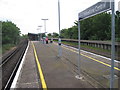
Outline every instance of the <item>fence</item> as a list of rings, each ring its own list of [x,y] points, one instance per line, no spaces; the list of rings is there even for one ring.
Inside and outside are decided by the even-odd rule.
[[[85,40],[81,40],[81,45],[85,45],[94,47],[99,48],[101,48],[107,50],[111,50],[111,42],[109,41],[97,41]],[[71,42],[75,42],[78,43],[78,40],[74,39],[61,39],[61,41]],[[120,51],[120,42],[116,42],[115,45],[115,49],[117,52]],[[52,39],[55,40],[59,40],[56,38]]]

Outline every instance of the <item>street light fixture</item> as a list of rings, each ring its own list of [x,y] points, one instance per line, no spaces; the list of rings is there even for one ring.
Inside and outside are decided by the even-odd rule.
[[[47,33],[46,30],[46,21],[49,19],[40,19],[44,21],[44,27],[45,33]]]
[[[42,36],[41,31],[41,27],[43,26],[37,26],[40,27],[36,30],[40,30],[40,34],[39,38],[41,41]]]

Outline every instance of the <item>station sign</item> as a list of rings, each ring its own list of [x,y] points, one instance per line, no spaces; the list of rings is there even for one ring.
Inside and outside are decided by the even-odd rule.
[[[111,9],[111,2],[108,0],[106,1],[101,1],[90,7],[83,11],[79,13],[79,18],[80,20],[85,19],[90,17],[101,13],[107,11]]]

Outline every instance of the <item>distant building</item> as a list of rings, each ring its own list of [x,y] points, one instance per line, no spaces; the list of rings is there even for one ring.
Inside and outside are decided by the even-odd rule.
[[[118,3],[118,10],[120,13],[120,0]]]
[[[30,33],[28,33],[29,40],[36,41],[38,41],[38,34]]]

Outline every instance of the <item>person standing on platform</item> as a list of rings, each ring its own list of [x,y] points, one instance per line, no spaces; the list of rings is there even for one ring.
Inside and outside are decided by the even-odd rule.
[[[48,37],[46,37],[45,42],[46,40],[46,44],[48,44]]]
[[[53,43],[53,38],[51,38],[50,43]]]

